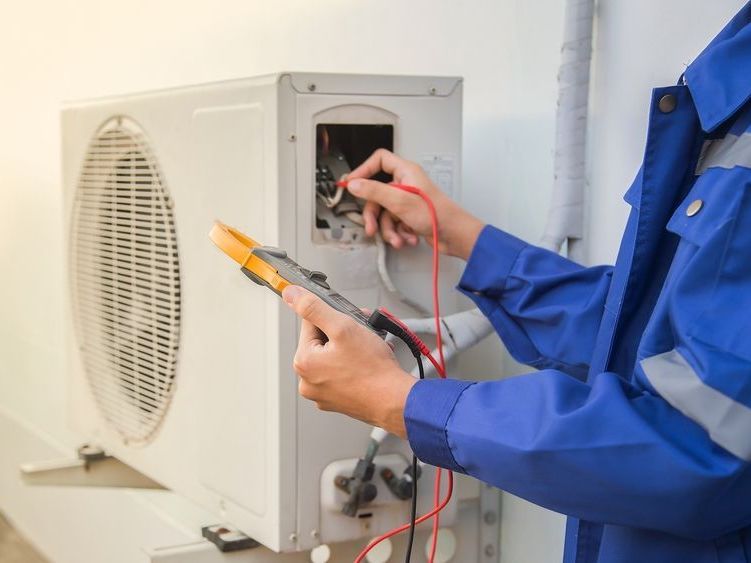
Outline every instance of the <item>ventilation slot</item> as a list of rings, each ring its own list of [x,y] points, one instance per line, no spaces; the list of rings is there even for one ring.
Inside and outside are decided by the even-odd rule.
[[[92,139],[85,157],[75,199],[70,257],[78,339],[86,376],[101,413],[129,444],[145,443],[153,434],[166,414],[174,385],[180,326],[180,282],[177,244],[171,202],[155,159],[139,127],[126,118],[117,117],[107,122]]]

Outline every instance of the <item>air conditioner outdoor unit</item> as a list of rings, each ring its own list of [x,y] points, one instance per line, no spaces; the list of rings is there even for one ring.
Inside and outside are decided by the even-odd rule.
[[[345,467],[363,454],[370,428],[339,415],[321,412],[296,394],[297,380],[291,366],[299,330],[295,318],[274,294],[254,285],[206,238],[214,219],[219,218],[265,244],[283,248],[301,264],[327,273],[331,284],[352,301],[365,306],[387,305],[398,313],[415,315],[381,286],[376,268],[376,248],[359,226],[321,203],[320,187],[339,172],[355,166],[380,146],[422,163],[443,189],[458,197],[461,154],[461,79],[449,78],[302,74],[292,73],[67,104],[63,114],[65,215],[69,277],[68,340],[72,422],[81,436],[160,483],[210,509],[259,542],[276,551],[300,551],[325,542],[371,537],[407,520],[409,503],[382,495],[353,519],[321,501],[338,495],[322,477],[335,463]],[[388,268],[403,293],[429,310],[430,251],[424,246],[388,255]],[[445,260],[442,271],[442,303],[446,312],[457,311],[457,264]],[[383,453],[408,461],[408,446],[395,439],[384,444]]]

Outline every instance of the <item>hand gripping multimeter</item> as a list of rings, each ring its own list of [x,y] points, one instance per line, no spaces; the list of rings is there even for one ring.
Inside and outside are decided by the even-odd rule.
[[[347,315],[382,337],[389,328],[386,317],[377,311],[369,317],[356,306],[330,287],[325,273],[304,268],[290,258],[283,249],[263,246],[244,234],[220,222],[216,222],[209,234],[209,238],[226,254],[241,266],[241,271],[255,283],[267,287],[281,296],[283,289],[289,285],[298,285],[312,292],[333,308]]]

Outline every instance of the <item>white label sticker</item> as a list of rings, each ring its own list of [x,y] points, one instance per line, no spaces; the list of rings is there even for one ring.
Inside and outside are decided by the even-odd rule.
[[[420,163],[433,182],[445,193],[450,196],[453,195],[455,168],[455,156],[448,154],[424,154]]]

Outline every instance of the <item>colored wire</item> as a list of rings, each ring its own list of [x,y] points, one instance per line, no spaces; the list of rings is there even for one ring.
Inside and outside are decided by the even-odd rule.
[[[436,343],[439,354],[439,361],[443,371],[443,377],[445,377],[445,362],[442,343],[442,337],[440,315],[439,290],[438,276],[439,272],[438,225],[437,214],[433,203],[430,197],[422,190],[414,186],[396,183],[391,183],[392,186],[403,191],[417,195],[427,204],[431,219],[431,224],[433,243],[433,264],[432,271],[433,301],[434,315],[436,327]]]
[[[439,272],[438,223],[437,214],[433,203],[429,196],[419,188],[414,186],[396,183],[390,183],[393,187],[418,196],[426,203],[430,214],[432,235],[432,291],[434,315],[436,331],[436,344],[439,356],[437,361],[423,343],[424,351],[421,346],[421,351],[433,365],[441,378],[446,378],[446,368],[442,342],[442,333],[441,329],[438,276]],[[410,530],[410,538],[407,554],[407,562],[410,557],[415,526],[433,517],[431,547],[428,562],[433,563],[436,549],[439,525],[439,514],[450,500],[453,492],[453,473],[448,470],[448,478],[447,493],[443,501],[440,500],[442,471],[439,467],[436,472],[434,492],[434,506],[432,510],[419,518],[416,518],[416,480],[413,481],[414,490],[413,499],[414,510],[408,523],[392,530],[370,542],[356,558],[354,563],[361,563],[371,549],[381,542],[406,530]],[[404,324],[389,313],[385,312],[391,318],[406,328]],[[339,181],[336,186],[346,187],[347,181]],[[416,340],[420,339],[413,335]]]
[[[391,320],[402,328],[423,355],[429,358],[442,378],[446,378],[445,369],[437,363],[426,344],[402,321],[385,308],[378,309]],[[431,538],[431,544],[428,560],[432,563],[434,559],[437,543],[438,533],[440,522],[440,514],[436,513],[433,522]],[[438,506],[440,500],[442,473],[441,469],[437,467],[434,486],[434,506]],[[420,379],[424,379],[424,370],[422,370]],[[449,471],[449,479],[454,478]],[[421,361],[419,366],[422,368]]]
[[[409,522],[382,535],[372,540],[360,554],[359,554],[353,563],[361,563],[369,551],[374,547],[383,541],[408,530],[413,522]],[[449,471],[448,488],[447,493],[440,505],[434,508],[429,512],[420,517],[415,520],[415,525],[419,525],[433,517],[439,512],[444,509],[450,500],[453,492],[453,475]]]
[[[430,212],[433,243],[433,266],[432,270],[433,278],[433,303],[436,328],[436,345],[438,349],[440,369],[431,358],[441,378],[446,378],[446,369],[442,341],[442,336],[440,316],[439,289],[438,276],[439,272],[438,223],[436,210],[430,197],[417,187],[401,184],[390,184],[399,189],[417,195],[423,199],[427,205]],[[433,522],[430,554],[428,559],[429,563],[433,563],[435,555],[440,519],[440,510],[436,510]],[[439,467],[436,471],[434,493],[434,509],[439,506],[441,490],[441,479],[442,471]],[[451,481],[453,477],[449,472]]]

